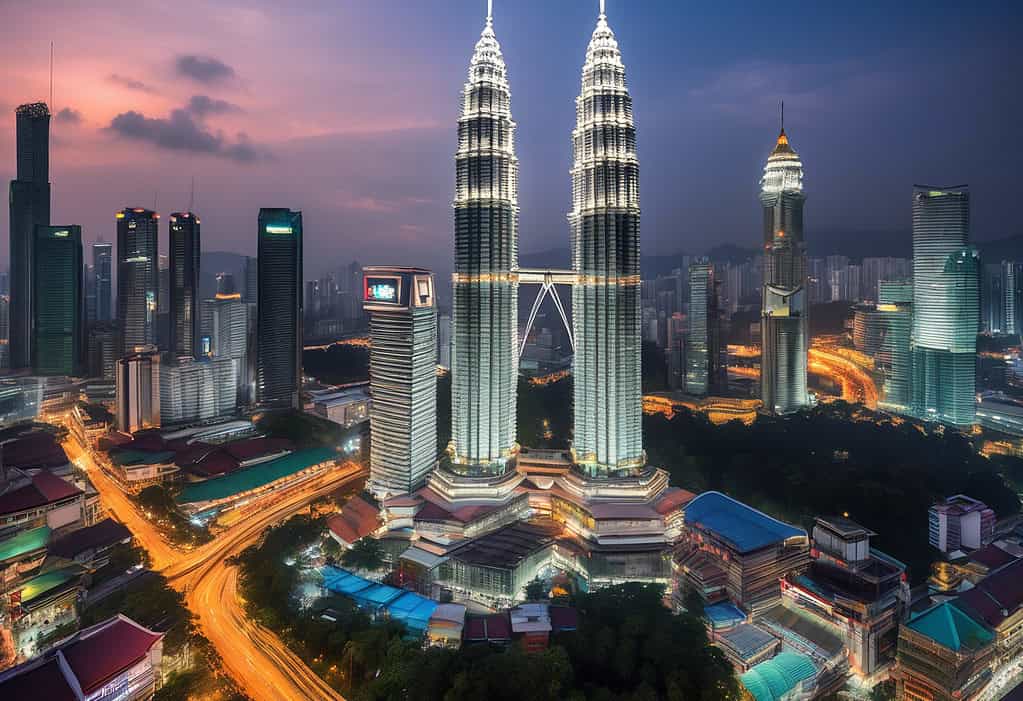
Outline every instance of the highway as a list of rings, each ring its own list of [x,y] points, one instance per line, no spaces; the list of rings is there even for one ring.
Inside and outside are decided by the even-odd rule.
[[[247,618],[237,590],[238,570],[225,562],[257,541],[265,529],[304,509],[313,501],[365,476],[365,468],[350,462],[287,491],[271,493],[258,502],[259,509],[250,505],[250,515],[223,532],[212,542],[190,551],[181,551],[169,544],[152,524],[138,512],[131,501],[99,467],[90,455],[69,439],[64,448],[86,471],[99,492],[104,505],[131,530],[139,544],[149,550],[154,569],[160,570],[175,588],[185,593],[187,606],[197,615],[200,628],[219,653],[225,668],[243,692],[255,701],[322,699],[344,701],[342,696],[329,687],[271,632]]]

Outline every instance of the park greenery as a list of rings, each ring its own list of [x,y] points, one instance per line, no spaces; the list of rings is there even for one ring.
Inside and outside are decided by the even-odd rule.
[[[351,547],[341,554],[340,563],[345,569],[354,570],[375,571],[381,569],[386,561],[386,552],[379,540],[371,537],[364,537],[353,543]]]
[[[210,541],[212,537],[208,530],[194,524],[179,511],[170,490],[162,485],[152,485],[140,491],[136,498],[136,502],[145,515],[152,521],[169,540],[178,545],[196,546]]]
[[[369,350],[366,346],[348,345],[333,345],[324,349],[306,350],[303,354],[303,372],[326,384],[341,385],[368,380],[369,374]]]

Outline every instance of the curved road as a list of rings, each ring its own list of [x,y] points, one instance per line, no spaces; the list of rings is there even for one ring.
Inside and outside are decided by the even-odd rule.
[[[246,518],[222,533],[212,542],[190,551],[179,551],[167,542],[153,525],[139,513],[132,502],[78,445],[69,440],[65,446],[72,458],[87,471],[107,508],[132,531],[139,543],[149,551],[154,569],[161,571],[174,587],[185,593],[187,605],[198,616],[200,628],[217,650],[227,671],[246,694],[255,701],[322,699],[344,701],[343,697],[327,685],[271,632],[247,618],[237,591],[237,568],[225,562],[257,541],[265,529],[300,511],[316,499],[365,476],[365,469],[352,462],[313,478],[287,491],[270,494],[247,508],[252,512]]]

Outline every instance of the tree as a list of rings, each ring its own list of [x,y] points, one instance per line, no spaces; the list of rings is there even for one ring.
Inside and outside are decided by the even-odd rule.
[[[684,607],[688,613],[699,618],[703,618],[705,614],[705,608],[703,600],[695,589],[689,589],[684,598]]]
[[[545,582],[541,578],[537,577],[526,584],[525,589],[526,601],[541,601],[548,598],[548,594]]]
[[[353,544],[341,557],[341,564],[345,567],[351,569],[373,571],[381,569],[385,563],[385,552],[383,546],[373,537],[364,537]]]

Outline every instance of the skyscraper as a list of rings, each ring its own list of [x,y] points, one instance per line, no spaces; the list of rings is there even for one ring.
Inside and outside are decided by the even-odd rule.
[[[48,227],[50,219],[49,140],[50,111],[45,103],[32,103],[19,106],[16,110],[16,144],[17,156],[16,179],[10,182],[10,326],[11,368],[28,368],[32,362],[31,339],[33,285],[32,281],[33,263],[32,253],[36,227]]]
[[[298,407],[300,403],[303,342],[303,278],[302,213],[286,209],[264,208],[259,211],[258,224],[257,399],[261,405]]]
[[[200,323],[198,303],[200,272],[200,220],[193,212],[170,214],[170,291],[170,335],[169,350],[177,358],[199,357],[199,329]]]
[[[685,347],[686,366],[685,387],[686,393],[699,396],[706,395],[716,389],[719,371],[720,342],[717,297],[714,268],[706,258],[689,265],[689,299],[688,328]]]
[[[808,404],[807,378],[808,328],[807,271],[803,226],[803,168],[799,157],[790,145],[783,126],[774,149],[768,159],[761,182],[760,200],[763,208],[764,264],[763,268],[761,390],[763,405],[767,411],[780,414],[794,412]]]
[[[912,365],[911,343],[913,284],[908,281],[882,281],[878,282],[878,299],[877,310],[882,314],[884,331],[878,359],[878,368],[883,374],[883,386],[879,406],[902,412],[908,412],[911,401]]]
[[[1002,282],[1001,287],[1002,297],[1001,304],[1003,323],[1003,332],[1008,335],[1020,336],[1023,332],[1023,265],[1010,261],[1002,261],[1000,265],[1001,277]]]
[[[34,263],[33,279],[32,368],[35,375],[55,375],[78,376],[84,372],[84,354],[86,347],[84,334],[83,261],[80,226],[45,227],[41,226],[36,229],[32,259]]]
[[[234,362],[229,358],[208,358],[197,359],[179,357],[174,363],[164,364],[160,370],[160,419],[162,425],[184,424],[214,419],[232,414],[236,408],[237,386]]]
[[[437,323],[432,272],[423,269],[367,267],[364,272],[364,308],[370,316],[370,375],[372,396],[370,477],[368,488],[379,497],[411,493],[423,485],[436,462],[436,408],[437,403],[436,366]]]
[[[516,449],[517,345],[517,287],[514,274],[518,267],[518,168],[514,140],[516,126],[511,117],[509,85],[505,63],[493,27],[489,14],[471,60],[466,83],[463,88],[456,157],[456,184],[454,206],[455,250],[452,321],[452,401],[453,405],[451,459],[455,470],[483,474],[501,474]]]
[[[117,319],[122,325],[123,354],[127,355],[139,347],[156,344],[159,279],[158,262],[158,232],[159,214],[143,208],[128,208],[116,213],[118,270]]]
[[[112,244],[101,241],[92,244],[92,257],[95,280],[96,314],[96,321],[104,322],[112,320]]]
[[[969,229],[969,192],[967,186],[944,188],[915,185],[913,196],[913,236],[914,282],[912,344],[912,411],[919,416],[955,426],[968,426],[974,424],[976,413],[976,339],[979,323],[979,257],[976,251],[968,247]]]
[[[202,336],[209,338],[209,354],[215,358],[230,358],[234,364],[238,400],[246,403],[251,400],[251,379],[249,375],[248,349],[249,305],[242,300],[240,293],[220,293],[213,299],[206,299],[202,306]]]
[[[161,426],[160,405],[160,353],[153,345],[132,352],[116,361],[116,424],[119,431],[132,433],[149,428],[157,428]]]
[[[572,173],[573,208],[569,216],[573,267],[577,277],[573,290],[573,323],[576,348],[574,359],[574,460],[591,479],[634,472],[645,463],[642,445],[640,228],[639,168],[632,105],[618,43],[607,21],[602,1],[600,13],[590,41],[582,71],[581,92],[576,101],[577,125],[572,135],[574,158]]]
[[[258,294],[258,259],[250,256],[245,258],[244,275],[244,283],[243,298],[246,303],[253,304],[257,304]]]

